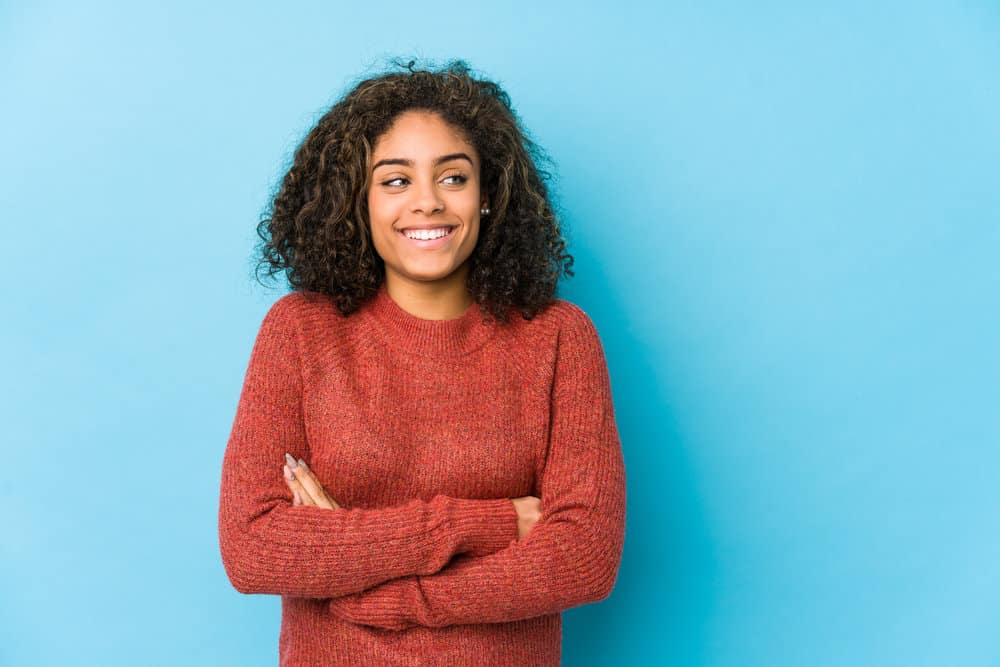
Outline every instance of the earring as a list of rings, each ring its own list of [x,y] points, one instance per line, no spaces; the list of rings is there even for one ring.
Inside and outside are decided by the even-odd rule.
[[[489,215],[490,211],[490,208],[486,207],[482,207],[480,211],[481,215]]]

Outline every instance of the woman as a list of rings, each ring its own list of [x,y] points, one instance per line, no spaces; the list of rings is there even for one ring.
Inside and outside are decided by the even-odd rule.
[[[238,592],[282,595],[279,661],[283,665],[559,665],[562,610],[607,598],[615,582],[624,542],[625,473],[603,348],[592,322],[580,308],[554,296],[558,279],[571,265],[549,198],[538,147],[522,131],[505,92],[458,61],[436,70],[407,67],[361,82],[328,111],[305,137],[260,229],[264,263],[272,274],[284,270],[294,291],[278,299],[265,316],[252,351],[223,463],[219,515],[220,548],[226,572]]]

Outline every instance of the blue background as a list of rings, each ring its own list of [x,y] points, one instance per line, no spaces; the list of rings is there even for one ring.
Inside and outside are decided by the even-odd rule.
[[[564,665],[999,665],[1000,576],[1000,267],[1000,7],[994,2],[787,2],[609,3],[584,11],[579,3],[466,4],[236,3],[111,4],[38,1],[0,4],[0,210],[3,218],[2,399],[0,662],[5,665],[276,665],[279,599],[235,593],[224,574],[218,550],[216,518],[221,460],[254,336],[264,313],[281,292],[251,281],[254,226],[300,138],[357,76],[377,69],[387,56],[461,57],[506,87],[526,125],[557,162],[558,192],[577,273],[560,292],[592,315],[605,343],[628,472],[628,537],[617,587],[609,600],[565,612]]]

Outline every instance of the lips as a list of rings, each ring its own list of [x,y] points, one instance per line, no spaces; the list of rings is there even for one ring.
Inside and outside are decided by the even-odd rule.
[[[435,225],[437,226],[419,226],[409,227],[399,230],[400,236],[415,247],[421,249],[435,249],[445,245],[454,237],[457,226]],[[448,233],[442,237],[430,239],[416,239],[408,237],[404,232],[406,230],[413,230],[415,229],[429,230],[440,229],[448,229]]]

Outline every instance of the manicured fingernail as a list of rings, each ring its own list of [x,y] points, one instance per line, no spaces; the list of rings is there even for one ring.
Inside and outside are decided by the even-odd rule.
[[[295,479],[294,475],[293,474],[287,465],[286,465],[284,466],[283,466],[285,478],[290,481],[294,481]]]
[[[301,498],[297,490],[296,489],[293,493],[294,499],[296,505],[301,505]]]
[[[293,458],[290,454],[286,452],[285,456],[288,464],[290,468],[295,469],[298,465],[294,457]]]
[[[307,465],[303,459],[299,458],[298,460],[298,464],[302,466],[304,468],[308,470],[309,469]]]

